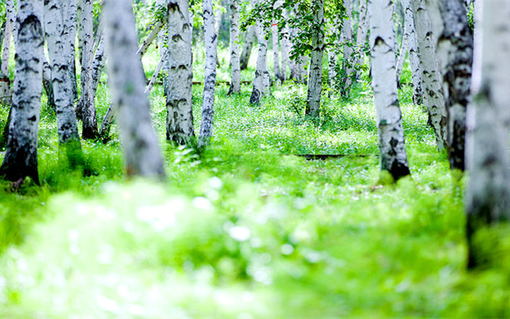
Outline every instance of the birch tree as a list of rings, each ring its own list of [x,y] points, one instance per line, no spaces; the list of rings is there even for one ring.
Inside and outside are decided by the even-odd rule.
[[[370,23],[371,23],[369,40],[371,51],[373,86],[377,119],[380,159],[382,171],[388,171],[395,181],[410,174],[405,147],[405,142],[397,89],[395,65],[394,39],[393,22],[393,6],[391,0],[369,0]]]
[[[411,68],[413,89],[413,102],[416,104],[423,104],[423,94],[420,63],[417,44],[413,10],[411,6],[410,0],[402,0],[402,4],[404,9],[404,14],[405,32],[407,38],[409,50],[409,59]]]
[[[278,20],[277,22],[276,20],[272,22],[272,28],[271,26],[272,34],[273,57],[273,67],[276,80],[277,79],[282,80],[281,70],[280,65],[280,59],[279,54],[280,50],[279,45],[279,35]],[[279,7],[282,6],[283,2],[282,0],[279,0],[274,3],[274,10],[278,10]]]
[[[367,37],[368,30],[367,13],[367,0],[359,0],[359,15],[357,32],[356,39],[356,44],[357,52],[355,60],[355,65],[357,66],[363,63],[364,56],[364,49]],[[356,72],[356,78],[358,78],[358,74]]]
[[[253,46],[257,36],[255,26],[251,25],[247,28],[247,30],[245,34],[245,38],[242,51],[240,58],[240,60],[241,70],[245,70],[247,68],[253,48]]]
[[[65,42],[64,47],[68,48],[67,53],[67,63],[70,67],[69,71],[71,75],[72,86],[73,90],[73,97],[76,99],[78,95],[76,73],[76,37],[77,31],[76,27],[77,23],[77,0],[67,0],[61,2],[63,11],[63,22],[64,30],[63,37]]]
[[[264,30],[264,26],[261,20],[258,18],[256,22],[257,38],[259,45],[257,59],[257,64],[255,72],[255,76],[253,82],[253,86],[252,93],[250,99],[250,104],[260,104],[261,98],[269,93],[269,83],[270,79],[269,72],[267,66],[267,44],[266,33]]]
[[[311,43],[312,48],[308,86],[308,95],[307,100],[306,115],[314,117],[319,117],[321,95],[322,91],[322,61],[324,49],[324,0],[314,0],[312,9],[313,11],[313,31]]]
[[[79,0],[80,21],[82,29],[80,42],[81,54],[81,95],[78,107],[78,111],[83,124],[82,135],[83,139],[94,139],[98,137],[97,119],[95,105],[95,99],[93,85],[93,77],[92,66],[94,54],[93,25],[93,0]]]
[[[466,10],[461,0],[438,0],[430,2],[431,16],[436,21],[432,22],[442,28],[437,45],[437,54],[443,81],[443,91],[448,118],[448,155],[452,169],[465,170],[465,151],[466,109],[470,99],[470,90],[473,56],[473,35],[469,26]]]
[[[467,161],[469,177],[465,199],[465,204],[467,216],[467,230],[469,254],[467,267],[472,268],[480,265],[483,261],[481,252],[477,250],[473,242],[473,238],[477,230],[486,226],[491,226],[501,221],[510,219],[510,164],[508,147],[509,143],[510,115],[509,109],[510,99],[508,93],[510,89],[510,61],[508,57],[510,53],[510,3],[506,1],[485,1],[480,3],[479,21],[480,35],[475,41],[476,47],[473,68],[473,79],[472,83],[473,101],[468,105]]]
[[[216,80],[217,54],[217,45],[218,37],[215,26],[215,18],[213,8],[212,0],[203,0],[203,13],[205,33],[206,58],[205,60],[204,87],[202,109],[202,118],[198,146],[202,147],[208,144],[209,140],[212,135],[212,131],[214,112],[214,96]]]
[[[38,128],[40,108],[40,102],[42,91],[42,63],[44,59],[43,8],[43,0],[18,0],[18,4],[16,46],[14,90],[11,119],[9,126],[8,143],[5,156],[0,169],[0,175],[11,181],[22,181],[29,176],[35,183],[39,184],[37,155],[38,137]]]
[[[439,150],[447,149],[447,121],[447,115],[445,105],[441,75],[438,69],[438,63],[436,53],[436,45],[438,36],[437,31],[433,29],[432,23],[430,19],[425,0],[412,0],[412,5],[419,53],[425,104],[429,114],[429,120],[435,132],[436,142]]]
[[[10,104],[11,100],[11,82],[9,76],[9,61],[11,41],[15,18],[15,11],[14,4],[13,0],[7,0],[5,6],[6,4],[6,17],[3,41],[1,62],[0,69],[0,103]]]
[[[353,37],[353,27],[352,22],[353,18],[352,5],[352,0],[344,0],[343,4],[346,10],[347,18],[343,23],[343,27],[341,31],[341,41],[344,45],[343,46],[343,64],[342,68],[343,72],[342,87],[342,95],[348,95],[353,82],[354,64],[355,63],[353,58],[354,54],[352,47]]]
[[[287,66],[291,66],[291,62],[289,57],[291,45],[289,37],[290,33],[286,24],[282,31],[283,36],[282,37],[281,49],[282,61],[281,66],[282,64],[281,70],[282,82],[284,82],[288,79]],[[288,17],[287,9],[284,8],[282,12],[283,18],[287,21]]]
[[[56,109],[58,134],[60,143],[64,144],[75,141],[74,146],[79,146],[79,136],[73,98],[71,75],[67,57],[69,48],[64,46],[65,42],[63,18],[63,13],[61,4],[61,0],[45,0],[45,32],[50,62],[51,74],[51,80],[53,91],[54,101]]]
[[[145,81],[141,62],[137,53],[137,38],[134,17],[132,11],[131,2],[123,0],[105,0],[104,6],[105,24],[107,53],[109,57],[108,69],[114,107],[117,111],[120,128],[120,135],[125,156],[128,175],[135,175],[161,178],[165,176],[162,157],[157,138],[151,123],[149,101],[144,93]]]
[[[189,4],[187,0],[170,0],[168,7],[168,45],[169,55],[168,59],[169,63],[167,97],[167,139],[178,145],[185,145],[190,143],[195,136],[193,128],[192,99],[192,79],[193,75],[192,66],[192,58],[191,41],[192,25],[190,21],[189,10]]]
[[[230,58],[231,80],[229,94],[239,94],[241,81],[240,74],[240,68],[239,45],[239,27],[240,11],[239,4],[238,0],[230,0],[231,21],[230,26]]]

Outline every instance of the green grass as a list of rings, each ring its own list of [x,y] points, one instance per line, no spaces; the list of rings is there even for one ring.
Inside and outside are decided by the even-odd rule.
[[[407,149],[412,176],[392,185],[378,186],[379,165],[375,116],[371,94],[361,82],[347,101],[324,95],[322,117],[313,121],[303,118],[305,88],[291,84],[276,87],[258,108],[249,105],[250,86],[243,86],[240,96],[226,96],[229,87],[219,85],[216,98],[214,137],[211,144],[200,157],[185,149],[172,147],[164,142],[165,105],[160,85],[151,94],[154,125],[159,135],[166,163],[167,181],[159,184],[137,179],[127,180],[123,173],[123,161],[118,136],[108,144],[83,142],[87,174],[71,170],[59,158],[54,115],[43,106],[41,120],[39,158],[40,187],[26,185],[17,193],[11,193],[7,182],[0,185],[0,318],[198,318],[207,317],[232,318],[426,317],[509,317],[510,275],[506,241],[493,241],[490,232],[478,241],[499,247],[503,261],[494,260],[492,269],[466,273],[462,186],[453,183],[445,155],[436,151],[433,134],[421,108],[411,104],[409,87],[404,86],[400,93]],[[98,91],[98,117],[104,115],[109,104],[109,96],[104,81]],[[193,97],[196,130],[200,123],[201,86],[194,86]],[[325,161],[307,161],[298,154],[341,154],[347,156]],[[154,69],[158,59],[149,56],[145,62],[148,74]],[[199,60],[195,74],[200,80]],[[220,74],[229,74],[224,67]]]

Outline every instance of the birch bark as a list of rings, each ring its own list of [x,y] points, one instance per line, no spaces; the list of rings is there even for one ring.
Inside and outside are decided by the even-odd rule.
[[[313,117],[318,117],[320,112],[320,104],[322,89],[322,61],[324,49],[324,0],[314,0],[313,3],[314,16],[312,40],[312,47],[310,69],[308,85],[308,95],[307,100],[306,115]]]
[[[229,94],[239,94],[241,81],[240,76],[240,68],[239,45],[239,21],[240,17],[239,4],[238,0],[230,0],[231,19],[230,28],[230,57],[231,79]]]
[[[287,26],[286,25],[282,31],[282,34],[283,32],[281,47],[282,63],[281,72],[282,78],[282,82],[285,82],[288,78],[287,66],[289,65],[290,68],[290,61],[289,56],[291,44],[290,45],[289,34],[289,30]],[[283,9],[283,13],[282,13],[285,20],[289,19],[288,18],[288,14],[286,9]]]
[[[202,109],[202,118],[198,146],[202,147],[208,144],[212,134],[212,130],[214,114],[214,97],[216,78],[217,56],[217,45],[218,37],[215,26],[215,18],[213,9],[212,0],[203,0],[203,13],[205,33],[205,42],[206,52],[204,80],[204,87]]]
[[[68,48],[67,53],[67,63],[70,67],[71,79],[74,99],[77,99],[78,95],[77,85],[76,70],[76,45],[75,47],[77,30],[76,28],[77,22],[77,0],[68,0],[66,1],[62,1],[63,15],[64,31],[63,35],[65,43],[64,42],[64,47]]]
[[[94,54],[93,39],[93,0],[80,0],[81,11],[81,16],[82,36],[80,40],[80,45],[82,54],[81,65],[81,97],[78,106],[78,110],[83,124],[82,135],[83,139],[94,139],[98,137],[97,119],[95,107],[95,99],[93,85],[93,77],[92,66]]]
[[[261,103],[261,98],[269,93],[269,82],[270,78],[268,69],[267,68],[267,45],[266,32],[264,32],[263,25],[262,21],[258,20],[256,24],[257,35],[258,33],[257,39],[259,44],[257,60],[257,64],[255,72],[255,76],[253,82],[253,88],[252,93],[250,99],[250,103],[257,105]]]
[[[282,81],[282,77],[281,73],[279,51],[280,50],[279,45],[279,34],[278,21],[273,21],[271,31],[272,29],[272,35],[273,57],[273,66],[275,77],[275,78],[280,80],[281,81]],[[280,0],[277,0],[274,5],[274,9],[276,10],[284,3]]]
[[[370,38],[373,84],[379,140],[379,147],[381,167],[381,171],[388,171],[395,181],[410,174],[405,147],[405,142],[400,109],[399,105],[397,88],[395,66],[394,40],[393,21],[393,8],[391,0],[369,0],[371,25],[370,30]]]
[[[178,145],[185,145],[190,143],[195,136],[193,128],[192,99],[192,79],[193,75],[192,66],[192,59],[191,40],[192,26],[190,22],[189,11],[189,5],[187,0],[169,0],[168,29],[169,34],[168,38],[169,62],[167,97],[167,139]]]
[[[430,123],[434,129],[436,138],[436,143],[439,150],[447,149],[447,121],[447,115],[445,105],[441,75],[438,69],[438,63],[436,53],[436,46],[438,34],[434,32],[433,26],[428,13],[425,0],[413,0],[412,5],[420,59],[420,63],[422,74],[422,82],[424,93],[425,104],[428,110]]]
[[[71,76],[68,60],[68,52],[69,48],[64,47],[65,41],[64,33],[63,14],[61,3],[62,0],[45,0],[45,31],[50,63],[51,73],[51,81],[53,89],[54,101],[56,109],[58,134],[60,143],[63,144],[72,141],[79,141],[79,136],[73,98]]]
[[[5,6],[6,4],[6,19],[5,24],[3,44],[0,71],[0,103],[11,104],[11,82],[9,76],[9,61],[11,41],[15,18],[15,11],[14,4],[13,0],[7,0]]]
[[[37,155],[39,114],[40,110],[40,101],[42,90],[42,63],[44,58],[43,9],[43,0],[18,0],[18,4],[16,46],[16,59],[13,101],[7,148],[3,162],[0,168],[0,174],[6,179],[12,181],[19,181],[29,176],[35,183],[39,184]]]
[[[247,67],[249,62],[253,47],[256,37],[256,33],[255,26],[252,25],[248,27],[248,28],[245,35],[245,39],[240,59],[241,69],[241,70],[245,70]]]
[[[423,94],[420,62],[419,58],[418,51],[414,21],[414,16],[410,1],[411,0],[402,0],[402,4],[404,9],[405,19],[404,17],[405,25],[405,31],[408,35],[409,51],[409,59],[411,68],[413,89],[413,102],[416,104],[423,104]]]
[[[344,7],[345,7],[348,19],[343,21],[343,27],[341,33],[341,40],[344,45],[343,48],[343,63],[344,77],[342,80],[342,94],[346,96],[349,95],[350,89],[353,83],[353,78],[354,66],[353,68],[355,62],[353,54],[352,44],[353,40],[353,27],[352,22],[353,18],[352,9],[352,0],[344,0]]]
[[[149,102],[144,92],[145,83],[142,65],[137,52],[137,38],[134,17],[132,11],[131,2],[123,0],[106,0],[104,6],[104,13],[106,17],[105,28],[109,61],[108,69],[114,107],[117,111],[120,128],[120,134],[125,157],[128,175],[134,175],[163,178],[165,175],[162,157],[157,138],[151,123],[151,117],[149,111]]]
[[[470,99],[470,91],[473,57],[473,36],[468,22],[466,10],[461,0],[438,0],[430,1],[431,15],[435,21],[433,23],[443,27],[437,45],[437,54],[443,81],[443,89],[448,119],[448,152],[451,168],[463,171],[465,167],[465,142],[466,120],[466,109]]]
[[[467,216],[468,258],[468,267],[473,268],[480,265],[483,261],[483,253],[476,249],[472,239],[476,231],[482,227],[491,226],[503,220],[508,221],[510,217],[510,163],[508,147],[509,143],[510,116],[509,111],[510,98],[508,94],[510,90],[510,61],[508,57],[510,53],[510,3],[506,1],[480,1],[478,22],[479,36],[475,41],[476,50],[474,59],[472,85],[473,101],[468,105],[467,162],[469,177],[465,199],[465,205]]]

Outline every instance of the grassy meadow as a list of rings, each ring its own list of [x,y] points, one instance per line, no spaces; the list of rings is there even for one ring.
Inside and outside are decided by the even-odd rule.
[[[400,95],[411,175],[395,185],[380,183],[377,132],[371,88],[365,73],[348,99],[338,98],[324,90],[321,119],[310,120],[303,117],[307,88],[293,83],[272,86],[272,93],[258,108],[248,105],[251,87],[243,86],[240,96],[227,96],[228,86],[218,85],[215,109],[214,140],[202,154],[169,145],[164,141],[166,109],[161,85],[156,86],[151,95],[154,126],[160,137],[168,178],[164,184],[124,177],[121,145],[115,132],[110,143],[82,142],[86,160],[85,171],[70,170],[58,150],[56,119],[43,98],[39,139],[39,187],[26,183],[16,194],[10,191],[10,183],[0,182],[0,318],[230,318],[451,317],[510,317],[510,259],[503,253],[496,267],[467,273],[463,207],[463,184],[452,177],[445,154],[436,152],[433,134],[422,107],[413,105],[409,86],[403,85]],[[110,103],[104,75],[96,101],[100,119]],[[196,132],[199,128],[202,87],[194,86],[193,97]],[[229,81],[227,51],[221,49],[218,81]],[[156,67],[158,56],[153,48],[143,61],[149,77]],[[203,79],[203,51],[195,51],[195,81]],[[325,160],[309,160],[300,154],[343,155]],[[257,52],[253,52],[250,70],[243,73],[243,80],[251,80]],[[0,118],[6,120],[8,109],[0,108]]]

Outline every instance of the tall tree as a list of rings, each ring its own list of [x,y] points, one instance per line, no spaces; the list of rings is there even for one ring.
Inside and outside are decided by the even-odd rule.
[[[423,104],[423,94],[421,74],[420,60],[419,60],[415,26],[414,21],[414,16],[410,1],[411,0],[402,0],[402,4],[404,9],[404,19],[405,27],[404,25],[405,34],[404,34],[407,38],[409,50],[409,59],[411,67],[413,90],[413,102],[416,104]]]
[[[185,145],[190,143],[195,136],[193,125],[192,102],[192,79],[193,75],[192,66],[192,58],[191,41],[192,25],[190,21],[189,8],[189,2],[186,0],[170,0],[168,8],[168,36],[169,64],[167,96],[167,131],[166,135],[167,139],[178,145]]]
[[[10,104],[11,100],[11,82],[9,76],[9,61],[11,41],[14,24],[15,16],[14,0],[7,0],[5,6],[6,4],[6,17],[3,42],[1,62],[0,69],[0,103]]]
[[[379,139],[379,148],[381,167],[381,171],[388,171],[395,181],[410,174],[405,147],[405,142],[397,89],[395,63],[393,17],[393,5],[391,0],[369,0],[370,24],[371,22],[369,43],[370,41],[372,67],[373,85],[377,118],[377,123]]]
[[[321,95],[322,91],[322,61],[324,49],[324,0],[314,0],[312,8],[313,12],[313,21],[311,45],[312,52],[311,53],[311,59],[309,71],[308,92],[306,115],[314,117],[319,117]]]
[[[62,145],[72,141],[75,146],[79,146],[79,137],[73,98],[71,74],[67,58],[69,47],[64,46],[66,41],[64,33],[63,14],[61,0],[45,0],[45,31],[51,70],[51,80],[56,110],[59,141]]]
[[[480,6],[478,26],[481,36],[475,40],[475,52],[472,87],[473,95],[473,102],[469,104],[468,109],[467,159],[469,175],[465,204],[467,216],[467,231],[469,252],[468,267],[473,268],[484,263],[484,254],[474,246],[473,238],[477,230],[483,227],[491,226],[501,221],[510,219],[510,163],[508,147],[509,143],[510,113],[509,109],[510,99],[508,93],[510,89],[510,61],[508,57],[510,53],[510,1],[482,1],[478,1]]]
[[[39,114],[40,110],[40,100],[42,92],[42,64],[44,59],[43,8],[43,0],[18,0],[17,29],[16,42],[16,59],[13,101],[7,148],[3,162],[0,168],[0,175],[11,181],[23,180],[27,176],[33,179],[35,183],[39,184],[37,155]]]
[[[256,22],[257,39],[259,44],[258,51],[257,60],[257,64],[255,72],[255,76],[253,82],[253,88],[252,93],[250,99],[250,104],[260,104],[261,98],[269,93],[269,85],[270,79],[269,72],[267,66],[267,44],[266,33],[264,30],[264,25],[262,20],[259,17]],[[257,2],[262,0],[256,0]]]
[[[203,13],[205,33],[205,42],[206,52],[204,80],[204,87],[202,109],[202,118],[199,139],[199,146],[205,146],[212,135],[212,131],[214,112],[214,96],[216,80],[217,52],[218,34],[216,33],[215,22],[212,0],[203,0]]]
[[[141,62],[137,53],[137,37],[134,17],[132,11],[131,2],[123,0],[105,0],[104,7],[105,25],[107,53],[109,57],[109,63],[108,68],[114,106],[117,110],[119,121],[122,144],[125,156],[128,175],[133,175],[155,177],[165,177],[162,157],[158,143],[158,139],[152,127],[151,120],[149,102],[144,92],[145,86],[145,79]]]
[[[240,58],[241,70],[245,70],[247,67],[249,62],[253,47],[255,41],[257,36],[255,27],[254,25],[250,25],[247,29],[246,33],[245,34],[243,47],[242,52]]]
[[[411,0],[414,15],[414,19],[419,53],[425,104],[429,114],[429,120],[435,132],[436,142],[438,149],[442,150],[447,149],[448,145],[447,130],[447,116],[443,94],[442,79],[438,66],[436,51],[436,46],[438,35],[438,31],[434,29],[430,18],[425,0]]]
[[[78,111],[83,123],[82,136],[85,139],[94,139],[98,137],[97,119],[95,105],[95,99],[93,85],[93,74],[92,67],[94,54],[93,25],[93,0],[79,0],[79,7],[81,27],[81,36],[80,40],[81,56],[81,96],[78,105]]]
[[[437,48],[437,54],[443,81],[443,90],[448,118],[448,152],[451,169],[465,170],[465,151],[466,109],[470,99],[470,91],[473,56],[473,35],[469,26],[466,10],[461,0],[436,0],[429,2],[434,23],[442,27],[442,31],[438,39]]]
[[[73,91],[73,97],[76,99],[78,95],[76,73],[76,40],[77,28],[76,30],[77,22],[77,0],[61,1],[63,12],[64,36],[65,42],[64,47],[68,48],[67,55],[67,63],[70,67],[70,71]]]
[[[239,94],[241,81],[240,74],[239,40],[239,30],[240,8],[239,0],[230,0],[231,21],[230,24],[230,58],[231,80],[229,94]]]
[[[344,0],[343,3],[346,11],[347,19],[344,20],[342,29],[341,30],[341,40],[343,44],[343,50],[342,71],[343,75],[342,82],[342,94],[347,96],[353,83],[354,69],[355,60],[354,59],[354,52],[352,48],[353,38],[353,19],[352,0]]]

